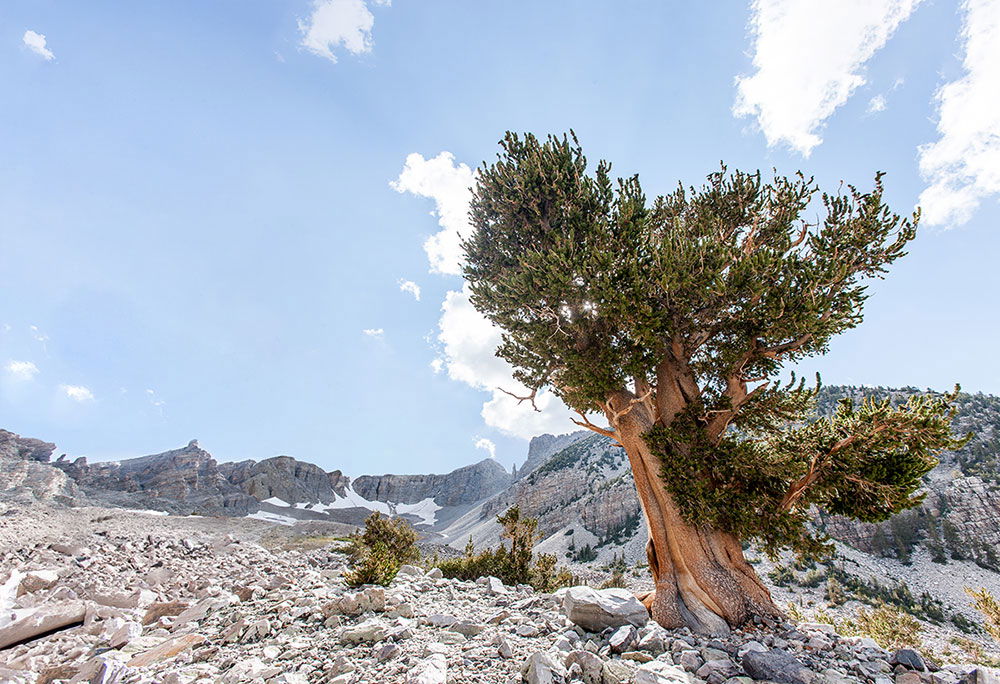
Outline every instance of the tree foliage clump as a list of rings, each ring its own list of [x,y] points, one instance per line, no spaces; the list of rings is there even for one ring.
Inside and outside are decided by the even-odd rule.
[[[688,521],[730,531],[742,539],[757,539],[768,554],[775,555],[780,548],[789,546],[804,556],[817,556],[828,549],[823,540],[808,529],[810,506],[818,506],[827,512],[869,522],[879,522],[920,503],[924,495],[918,492],[922,478],[937,464],[936,451],[960,447],[966,440],[953,437],[950,424],[955,393],[944,395],[915,395],[896,408],[887,400],[865,400],[857,407],[851,399],[842,400],[833,415],[810,420],[804,406],[793,423],[765,432],[747,434],[731,431],[715,444],[707,439],[690,410],[667,427],[657,425],[645,435],[647,443],[662,459],[665,485],[676,497]],[[898,555],[905,562],[916,539],[900,528]],[[812,392],[797,387],[793,392]]]
[[[358,586],[368,584],[388,585],[394,578],[403,564],[417,562],[421,556],[416,546],[417,532],[403,519],[384,516],[374,511],[366,520],[364,530],[352,534],[349,539],[348,553],[351,568],[344,576],[346,583],[351,586]]]
[[[440,560],[435,566],[441,569],[445,577],[466,580],[473,580],[492,575],[508,585],[529,584],[538,591],[549,592],[572,583],[573,577],[566,569],[556,567],[557,558],[550,554],[533,554],[532,549],[539,540],[536,519],[521,516],[519,507],[513,506],[496,519],[503,528],[502,537],[509,542],[509,546],[502,544],[494,549],[488,549],[477,553],[471,537],[462,557]]]

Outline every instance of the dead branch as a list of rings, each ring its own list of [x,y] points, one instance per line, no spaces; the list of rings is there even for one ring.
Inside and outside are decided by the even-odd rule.
[[[586,416],[578,411],[575,411],[583,421],[579,421],[571,418],[571,421],[580,426],[612,439],[620,446],[624,449],[624,444],[619,440],[615,432],[601,428],[595,425],[586,418]]]
[[[529,395],[523,396],[519,396],[500,387],[497,387],[498,390],[516,399],[519,404],[525,401],[529,401],[536,412],[541,412],[541,409],[538,408],[535,401],[538,389],[533,389]]]

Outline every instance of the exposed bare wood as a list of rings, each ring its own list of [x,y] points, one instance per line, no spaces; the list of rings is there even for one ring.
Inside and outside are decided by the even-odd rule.
[[[614,440],[618,445],[624,447],[615,432],[599,427],[594,424],[583,414],[579,412],[575,412],[580,416],[581,420],[570,419],[572,422],[580,426]]]
[[[537,388],[532,390],[530,394],[525,396],[519,396],[500,387],[497,387],[498,390],[516,399],[519,404],[525,401],[529,401],[536,412],[541,412],[541,409],[538,408],[535,402],[538,390]]]

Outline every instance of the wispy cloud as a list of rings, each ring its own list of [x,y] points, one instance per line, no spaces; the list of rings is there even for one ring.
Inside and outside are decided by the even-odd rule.
[[[38,374],[39,370],[33,362],[25,361],[10,360],[6,365],[5,368],[9,374],[20,380],[31,380]]]
[[[870,99],[867,109],[868,113],[876,113],[885,111],[887,107],[887,100],[885,96],[881,94],[879,94]]]
[[[420,301],[421,295],[421,289],[419,285],[412,281],[401,279],[398,282],[400,291],[411,294],[416,301]]]
[[[362,330],[363,334],[369,337],[380,339],[384,338],[384,329],[380,328],[370,328]]]
[[[864,65],[889,40],[900,24],[908,18],[921,0],[818,0],[814,2],[795,0],[753,0],[751,26],[754,37],[753,59],[754,75],[737,77],[737,97],[733,112],[737,117],[754,116],[770,147],[783,143],[806,157],[822,140],[820,133],[825,122],[866,81],[863,74]]]
[[[159,399],[155,391],[150,388],[145,389],[145,393],[151,405],[159,411],[162,416],[164,404],[166,403],[163,400]]]
[[[29,328],[32,338],[41,345],[43,352],[48,355],[47,343],[50,339],[48,335],[41,331],[39,327],[35,325],[30,325]]]
[[[64,385],[60,385],[60,389],[68,398],[81,403],[89,402],[94,400],[94,396],[91,390],[85,386],[71,385],[62,384]]]
[[[315,54],[336,63],[338,58],[333,51],[342,46],[347,52],[356,55],[370,52],[373,46],[372,33],[374,18],[365,0],[314,0],[309,18],[297,24],[302,35],[300,45]],[[389,0],[374,0],[373,5],[387,6],[390,4]]]
[[[964,43],[964,75],[960,79],[947,83],[937,92],[939,140],[919,148],[919,164],[921,173],[929,184],[918,199],[927,224],[948,227],[960,225],[968,221],[983,199],[1000,193],[1000,4],[994,0],[967,0],[963,4],[965,16],[961,35]]]
[[[51,50],[47,46],[46,36],[31,30],[27,30],[24,34],[22,39],[24,44],[33,52],[43,57],[46,61],[50,61],[54,60],[55,56]]]
[[[489,453],[489,457],[495,459],[496,457],[496,446],[494,442],[487,438],[478,438],[474,443],[475,448],[484,450]]]
[[[452,153],[445,151],[428,160],[416,152],[407,156],[404,167],[398,178],[389,185],[400,194],[406,192],[435,200],[437,220],[442,229],[424,242],[424,249],[429,259],[431,272],[452,275],[460,275],[463,256],[461,245],[462,236],[468,232],[468,206],[471,199],[471,189],[475,179],[474,172],[465,164],[457,164]]]

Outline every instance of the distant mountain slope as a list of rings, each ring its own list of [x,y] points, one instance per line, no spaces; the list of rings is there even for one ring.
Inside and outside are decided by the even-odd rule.
[[[525,463],[511,474],[490,458],[442,475],[365,475],[354,479],[287,456],[220,464],[194,441],[177,450],[110,463],[88,463],[86,459],[49,461],[56,445],[0,430],[0,460],[37,464],[19,467],[22,497],[36,490],[105,505],[163,510],[175,513],[257,517],[288,524],[304,519],[325,519],[358,524],[373,510],[399,515],[458,549],[471,537],[479,546],[496,544],[500,539],[495,517],[516,503],[529,516],[537,518],[545,539],[542,546],[565,557],[604,559],[622,553],[638,561],[644,557],[645,530],[625,454],[607,439],[586,431],[557,436],[544,435],[531,439]],[[941,455],[941,464],[926,477],[927,498],[923,506],[877,526],[817,514],[817,520],[832,536],[867,552],[905,559],[920,545],[939,555],[972,559],[986,567],[1000,567],[995,554],[1000,541],[1000,398],[979,394],[961,394],[957,402],[956,431],[976,433],[971,442],[958,452]],[[829,414],[841,398],[873,396],[900,402],[920,390],[914,388],[824,387],[819,397],[819,411]]]

